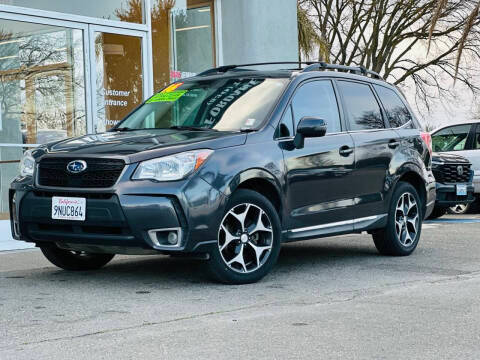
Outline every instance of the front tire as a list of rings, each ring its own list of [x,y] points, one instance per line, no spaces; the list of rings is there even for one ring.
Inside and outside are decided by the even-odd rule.
[[[234,193],[227,205],[225,214],[219,226],[217,243],[210,253],[210,259],[207,264],[210,274],[218,281],[229,284],[245,284],[257,282],[270,272],[278,258],[281,245],[281,225],[278,213],[269,200],[255,191],[241,189]]]
[[[65,270],[74,271],[96,270],[101,268],[113,259],[114,255],[112,254],[96,254],[72,251],[61,249],[55,245],[50,246],[42,246],[40,248],[45,257],[54,265]]]
[[[420,198],[417,191],[411,184],[404,182],[400,182],[397,186],[393,194],[388,215],[388,222],[386,228],[378,231],[373,234],[374,244],[381,255],[401,256],[406,256],[411,254],[416,248],[420,239],[423,217],[423,215]]]

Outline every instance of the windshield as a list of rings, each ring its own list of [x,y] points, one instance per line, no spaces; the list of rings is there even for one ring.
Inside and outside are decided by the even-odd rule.
[[[155,95],[117,126],[114,130],[123,130],[181,128],[210,129],[223,131],[257,130],[262,124],[286,86],[288,79],[259,78],[223,78],[212,80],[199,80],[180,82],[175,83]]]

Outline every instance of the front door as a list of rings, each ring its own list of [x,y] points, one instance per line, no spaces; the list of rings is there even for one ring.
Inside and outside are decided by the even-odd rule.
[[[281,124],[284,133],[288,133],[289,119],[293,118],[294,130],[302,117],[309,116],[324,119],[327,124],[327,135],[320,138],[306,138],[304,147],[300,149],[295,148],[292,141],[285,139],[280,142],[283,150],[286,167],[286,181],[288,204],[288,224],[289,232],[292,237],[308,236],[336,230],[349,231],[353,229],[353,223],[350,210],[353,202],[352,195],[354,190],[351,185],[351,175],[354,165],[354,146],[351,136],[342,130],[337,100],[333,85],[330,80],[315,80],[303,84],[297,90]]]
[[[91,80],[95,92],[92,97],[92,108],[94,112],[94,127],[97,132],[106,131],[116,125],[128,114],[139,105],[150,92],[148,82],[145,77],[146,59],[146,33],[129,30],[107,28],[100,26],[91,25],[89,29],[90,37],[90,54]]]

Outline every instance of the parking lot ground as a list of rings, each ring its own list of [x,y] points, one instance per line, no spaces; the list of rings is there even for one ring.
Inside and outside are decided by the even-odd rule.
[[[72,273],[59,270],[48,264],[37,250],[0,253],[0,359],[237,359],[480,359],[480,215],[461,217],[447,217],[425,224],[421,241],[416,252],[411,257],[393,258],[378,255],[369,235],[352,235],[284,245],[275,271],[258,284],[239,286],[228,286],[212,283],[202,274],[202,264],[197,261],[164,257],[120,257],[101,271]]]

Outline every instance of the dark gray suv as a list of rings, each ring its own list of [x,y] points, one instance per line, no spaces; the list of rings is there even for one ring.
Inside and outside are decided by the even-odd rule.
[[[252,70],[249,65],[220,67],[170,85],[140,106],[112,130],[48,144],[26,153],[21,164],[21,174],[11,184],[10,197],[12,232],[16,239],[35,243],[52,263],[67,270],[97,269],[109,262],[115,254],[188,254],[203,257],[209,270],[218,280],[229,283],[247,283],[259,280],[273,268],[279,254],[281,243],[351,233],[370,232],[379,253],[387,255],[407,255],[413,252],[419,242],[423,218],[431,213],[435,200],[435,181],[431,171],[430,136],[419,131],[419,125],[405,99],[397,89],[366,69],[317,63],[304,68],[269,71]]]

